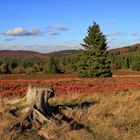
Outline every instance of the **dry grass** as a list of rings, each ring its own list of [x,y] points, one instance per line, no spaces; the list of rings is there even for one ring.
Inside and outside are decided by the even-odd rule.
[[[73,95],[68,97],[63,98],[62,96],[53,98],[50,102],[52,106],[61,105],[63,115],[65,115],[66,119],[62,119],[60,114],[55,114],[55,117],[61,118],[62,122],[61,124],[57,125],[55,123],[45,124],[44,129],[45,127],[49,136],[55,135],[52,139],[61,140],[78,140],[76,139],[83,140],[139,140],[140,138],[140,91],[123,91],[118,93],[118,92],[110,94],[97,94],[85,95],[77,93],[70,94]],[[7,109],[11,107],[5,103],[5,102],[1,100],[0,109],[0,137],[4,139],[6,133],[3,133],[5,127],[6,127],[13,122],[18,120],[20,117],[15,118],[7,112]],[[15,139],[30,139],[35,140],[36,138],[40,140],[44,138],[39,137],[36,130],[30,130],[30,132],[22,134],[18,134],[18,137]]]
[[[120,70],[113,71],[113,77],[139,77],[140,76],[140,72],[136,71],[134,71],[126,69],[118,69]]]
[[[140,91],[126,91],[128,92],[123,92],[111,94],[102,95],[100,94],[92,94],[94,95],[84,97],[81,95],[74,96],[70,98],[66,99],[61,98],[57,99],[53,99],[52,103],[66,104],[70,106],[70,104],[78,104],[80,105],[76,107],[71,110],[67,110],[66,109],[65,114],[71,118],[72,118],[77,122],[84,125],[86,127],[81,130],[77,130],[77,132],[73,131],[69,132],[66,137],[68,138],[66,139],[77,139],[77,137],[80,139],[87,139],[107,140],[111,139],[113,140],[117,139],[132,140],[139,140],[140,138],[140,106],[139,108],[140,102]],[[79,106],[83,103],[83,107]]]

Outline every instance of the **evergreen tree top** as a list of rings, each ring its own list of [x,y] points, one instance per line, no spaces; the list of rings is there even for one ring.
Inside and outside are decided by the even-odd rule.
[[[89,26],[87,31],[87,35],[83,40],[84,43],[82,44],[81,45],[86,49],[81,53],[78,64],[78,68],[79,76],[82,77],[110,77],[112,76],[110,64],[111,64],[111,62],[108,56],[108,52],[107,48],[106,37],[101,31],[100,26],[94,22],[91,26]]]
[[[90,26],[89,26],[87,31],[87,35],[83,40],[83,42],[85,43],[81,44],[86,50],[96,48],[97,50],[97,48],[101,49],[105,49],[105,51],[108,47],[107,46],[106,40],[106,36],[102,34],[104,33],[102,33],[100,27],[96,22],[92,22],[94,23]]]

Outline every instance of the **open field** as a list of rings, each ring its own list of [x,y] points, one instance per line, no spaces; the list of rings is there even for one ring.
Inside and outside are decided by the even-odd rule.
[[[27,139],[32,140],[43,140],[44,138],[38,135],[45,135],[51,139],[60,140],[77,140],[77,138],[80,140],[140,140],[140,107],[139,109],[140,101],[140,90],[130,90],[124,91],[124,90],[119,92],[115,92],[111,94],[102,94],[98,93],[90,94],[80,94],[75,92],[71,93],[71,96],[57,96],[50,100],[51,107],[60,106],[61,108],[61,113],[54,114],[55,117],[62,120],[62,124],[53,124],[51,119],[49,123],[44,125],[39,131],[35,128],[26,132],[20,133],[13,133],[10,135],[6,130],[6,128],[15,122],[20,121],[24,113],[20,111],[24,109],[24,104],[21,102],[17,103],[18,100],[10,100],[5,98],[0,101],[0,134],[1,140],[10,140],[8,139],[17,140],[23,140]],[[15,115],[10,111],[15,109]]]
[[[22,118],[23,112],[19,112],[24,108],[24,103],[18,103],[19,99],[25,96],[26,91],[29,84],[34,85],[49,85],[53,84],[56,92],[56,97],[50,100],[50,104],[55,107],[59,105],[62,109],[61,114],[54,114],[59,118],[63,114],[65,117],[62,124],[58,126],[50,123],[44,126],[47,131],[48,135],[54,139],[61,140],[77,140],[77,136],[81,140],[140,140],[140,118],[139,120],[140,112],[140,77],[125,77],[103,78],[82,79],[76,78],[62,78],[53,78],[45,80],[45,79],[31,79],[0,80],[0,98],[1,96],[0,105],[0,135],[3,140],[8,140],[11,136],[7,134],[5,128],[16,122]],[[26,132],[18,134],[12,134],[13,139],[24,139],[29,139],[33,140],[38,139],[42,140],[43,138],[39,136],[39,134],[46,133],[43,128],[39,131],[36,129]],[[16,115],[11,114],[9,110],[14,108],[16,111]]]

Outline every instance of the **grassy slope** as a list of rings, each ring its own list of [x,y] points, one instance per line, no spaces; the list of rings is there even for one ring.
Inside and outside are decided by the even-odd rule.
[[[139,109],[140,101],[140,91],[124,91],[119,93],[107,94],[93,94],[85,96],[85,95],[74,93],[70,97],[66,98],[60,97],[56,97],[50,100],[51,105],[62,105],[67,108],[63,110],[63,112],[67,118],[71,118],[71,120],[83,126],[83,128],[79,129],[74,126],[73,130],[69,131],[67,128],[72,124],[67,124],[64,122],[61,126],[51,125],[46,125],[48,133],[51,133],[57,135],[57,140],[77,140],[77,138],[80,140],[140,140],[140,118],[139,120],[140,112],[140,107]],[[1,138],[8,137],[5,132],[3,133],[4,128],[11,123],[18,120],[20,117],[16,118],[7,113],[7,109],[13,107],[7,104],[1,100],[0,113],[0,134]],[[19,134],[17,139],[29,139],[33,140],[38,139],[44,139],[37,136],[36,131],[32,130],[29,133]]]

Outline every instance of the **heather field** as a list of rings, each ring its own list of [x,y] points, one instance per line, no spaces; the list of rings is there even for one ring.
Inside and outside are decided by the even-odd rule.
[[[71,96],[71,94],[75,93],[88,94],[101,93],[105,94],[114,93],[120,91],[139,90],[140,90],[140,77],[124,77],[104,78],[92,78],[88,79],[88,78],[83,79],[77,78],[64,78],[63,76],[63,78],[39,79],[31,79],[33,78],[20,80],[19,79],[15,80],[0,80],[0,96],[5,97],[17,97],[21,96],[23,97],[25,95],[28,85],[46,85],[46,86],[50,85],[54,85],[55,90],[56,92],[56,96]]]
[[[75,78],[64,78],[36,79],[32,78],[28,79],[0,80],[0,94],[1,98],[0,103],[0,135],[3,140],[7,140],[11,139],[18,140],[23,140],[27,139],[34,140],[52,139],[57,140],[77,140],[78,137],[81,140],[140,140],[140,107],[139,109],[140,101],[140,77],[125,77],[103,78],[93,78],[89,79],[87,78],[83,79]],[[63,124],[53,124],[51,120],[49,124],[45,124],[39,131],[35,128],[25,132],[21,133],[13,133],[9,134],[6,130],[6,128],[15,122],[21,120],[24,113],[23,111],[25,107],[24,103],[22,99],[25,95],[29,84],[34,85],[45,85],[47,86],[53,84],[56,92],[56,96],[49,101],[52,107],[59,106],[61,107],[61,113],[55,114],[54,116],[62,120]],[[15,110],[15,114],[10,111]],[[65,117],[61,117],[63,113]]]

